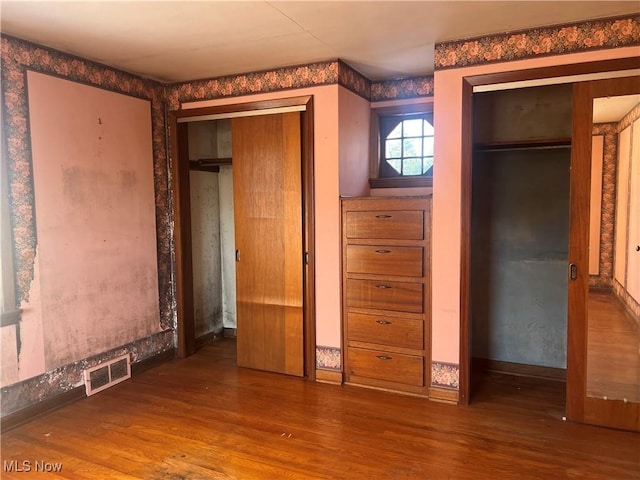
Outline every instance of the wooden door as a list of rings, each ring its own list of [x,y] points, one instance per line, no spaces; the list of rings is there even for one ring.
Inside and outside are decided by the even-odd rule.
[[[567,419],[586,423],[640,431],[640,359],[637,354],[640,343],[640,329],[629,302],[628,266],[627,247],[630,233],[635,229],[635,219],[631,223],[627,206],[630,180],[628,173],[640,165],[630,164],[637,157],[629,156],[629,148],[623,148],[628,135],[624,136],[626,111],[633,108],[629,114],[636,110],[640,88],[640,77],[621,78],[578,83],[574,86],[573,135],[571,175],[570,222],[570,261],[567,381]],[[617,116],[607,120],[614,125],[613,151],[618,141],[620,147],[613,160],[614,167],[604,173],[624,178],[617,182],[616,192],[602,195],[602,212],[591,212],[591,208],[599,208],[599,202],[591,202],[591,165],[595,103],[608,98],[633,102]],[[604,225],[616,237],[609,251],[599,254],[617,267],[613,276],[610,269],[598,278],[589,278],[589,250],[596,247],[589,244],[590,219],[602,215]],[[617,207],[605,210],[605,199],[609,204],[617,197]]]
[[[287,113],[236,118],[232,119],[232,137],[235,226],[237,256],[236,261],[237,329],[237,360],[239,366],[299,376],[304,375],[303,348],[303,275],[302,188],[300,112]]]

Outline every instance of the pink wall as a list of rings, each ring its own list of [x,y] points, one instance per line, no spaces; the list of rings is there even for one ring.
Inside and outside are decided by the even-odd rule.
[[[371,113],[370,102],[343,87],[339,87],[339,160],[340,196],[363,196],[369,194],[369,153],[370,131],[370,119]]]
[[[27,378],[128,343],[160,331],[159,316],[156,231],[150,102],[30,71],[28,75],[29,112],[36,211],[37,249],[35,279],[30,290],[30,304],[23,304],[22,352],[20,358],[20,379]]]
[[[339,193],[340,183],[339,172],[340,168],[339,127],[339,85],[329,85],[295,90],[187,103],[183,104],[183,108],[190,108],[225,105],[272,99],[314,95],[314,115],[315,199],[316,271],[316,341],[318,345],[333,347],[341,347],[341,308],[340,286],[341,282],[340,253],[340,212]]]
[[[462,81],[464,77],[477,75],[616,58],[638,56],[637,46],[616,49],[596,51],[502,63],[436,71],[434,81],[435,100],[434,105],[434,122],[436,126],[433,204],[432,275],[433,280],[432,293],[432,357],[434,361],[459,363],[460,306],[461,186],[461,152],[462,130],[461,120],[462,100]]]

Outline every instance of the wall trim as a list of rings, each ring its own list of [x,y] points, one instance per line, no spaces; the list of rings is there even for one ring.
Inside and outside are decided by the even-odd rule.
[[[459,391],[455,389],[447,388],[443,387],[431,386],[429,389],[429,400],[432,401],[457,405],[459,402]]]
[[[439,43],[435,44],[434,59],[434,69],[439,70],[472,66],[581,52],[586,51],[640,45],[640,15],[614,17],[522,30],[498,34]]]
[[[432,374],[431,377],[432,378],[431,385],[438,387],[444,387],[457,390],[460,384],[459,380],[460,372],[459,365],[455,363],[433,361],[431,369]]]
[[[0,429],[5,432],[24,424],[36,418],[51,412],[72,403],[87,397],[84,385],[74,387],[69,390],[14,412],[5,416],[0,419]],[[175,348],[172,348],[135,363],[131,367],[133,377],[143,372],[168,361],[172,360],[175,356]]]
[[[221,328],[216,330],[215,330],[195,338],[195,346],[196,350],[199,349],[208,344],[214,342],[214,341],[223,337],[223,329]]]
[[[224,327],[223,330],[223,334],[222,334],[224,338],[236,338],[237,336],[237,329],[235,328]]]
[[[224,76],[177,83],[167,84],[167,101],[171,110],[178,110],[185,103],[292,90],[305,88],[336,85],[344,87],[368,101],[376,101],[428,97],[432,97],[434,81],[432,75],[377,82],[371,81],[339,58],[320,62]]]
[[[342,360],[341,349],[338,347],[330,347],[328,346],[316,345],[315,351],[316,359],[316,368],[319,369],[341,372],[342,364]]]
[[[542,378],[565,382],[566,380],[566,369],[551,367],[510,362],[474,357],[472,360],[472,367],[473,371],[496,372],[520,376]]]
[[[333,370],[317,369],[316,372],[316,381],[320,383],[325,383],[337,385],[341,385],[343,382],[343,377],[341,372]]]
[[[79,361],[59,367],[36,376],[10,385],[2,387],[0,400],[2,413],[7,415],[39,403],[47,399],[56,397],[62,393],[71,390],[83,383],[83,371],[104,361],[131,352],[132,361],[136,362],[162,354],[166,351],[174,348],[174,330],[165,330],[127,344],[106,351]]]
[[[429,97],[433,97],[434,93],[434,79],[433,75],[422,76],[393,80],[372,82],[371,87],[370,101],[375,102],[391,100],[410,99]]]

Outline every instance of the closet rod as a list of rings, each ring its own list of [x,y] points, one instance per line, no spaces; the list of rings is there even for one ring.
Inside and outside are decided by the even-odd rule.
[[[534,150],[564,149],[570,149],[572,145],[537,145],[535,146],[521,146],[499,147],[480,147],[474,148],[474,151],[479,152],[500,152],[511,151]]]

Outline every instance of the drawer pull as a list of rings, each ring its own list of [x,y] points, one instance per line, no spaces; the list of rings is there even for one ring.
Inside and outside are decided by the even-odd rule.
[[[375,322],[381,325],[388,325],[392,324],[392,322],[384,320],[378,320]]]
[[[388,360],[392,360],[392,357],[387,356],[383,355],[377,355],[376,358],[379,358],[377,359],[385,361]]]
[[[389,250],[375,250],[376,253],[384,254],[391,253],[391,251]]]
[[[386,285],[376,285],[376,288],[381,289],[390,289],[393,287]]]
[[[376,215],[376,218],[383,219],[391,218],[392,217],[391,215],[381,214],[380,215]]]

